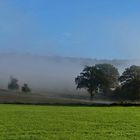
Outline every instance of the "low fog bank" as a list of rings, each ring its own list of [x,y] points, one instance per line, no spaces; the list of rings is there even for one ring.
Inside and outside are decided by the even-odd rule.
[[[77,92],[79,96],[79,92],[82,92],[84,96],[85,95],[85,91],[76,91],[76,87],[74,82],[74,78],[81,72],[85,65],[93,65],[97,63],[108,63],[112,64],[118,68],[119,68],[120,73],[126,67],[132,64],[131,63],[131,62],[127,60],[98,60],[94,59],[74,58],[66,57],[46,56],[38,56],[27,54],[0,54],[0,88],[5,89],[7,89],[7,85],[9,81],[9,77],[12,76],[18,79],[20,85],[23,85],[23,83],[28,83],[31,88],[34,92],[46,93],[52,95],[61,95],[59,94],[66,95],[75,95],[75,97]]]

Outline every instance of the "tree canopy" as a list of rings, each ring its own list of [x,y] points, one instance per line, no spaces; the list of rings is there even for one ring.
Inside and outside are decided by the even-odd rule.
[[[120,76],[119,80],[121,84],[121,95],[123,99],[132,100],[138,100],[140,97],[140,66],[133,66],[135,65],[131,66],[131,67],[126,69],[123,73],[121,77]]]
[[[91,98],[92,99],[95,93],[104,92],[106,92],[110,90],[110,88],[113,88],[117,86],[118,84],[119,73],[118,71],[113,65],[109,64],[98,64],[94,66],[86,66],[80,74],[80,75],[75,78],[75,82],[77,86],[77,89],[79,89],[83,88],[87,90],[90,94]]]
[[[121,84],[125,84],[130,82],[135,79],[140,79],[140,66],[137,66],[133,65],[129,68],[126,68],[125,70],[120,77],[119,80],[121,83]]]

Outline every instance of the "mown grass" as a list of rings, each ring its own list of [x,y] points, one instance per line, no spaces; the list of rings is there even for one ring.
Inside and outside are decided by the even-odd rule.
[[[140,107],[81,107],[59,106],[43,106],[21,105],[0,105],[0,140],[140,140]]]

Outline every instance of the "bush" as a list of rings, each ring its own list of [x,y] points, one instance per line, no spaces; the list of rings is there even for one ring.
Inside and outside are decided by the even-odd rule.
[[[31,92],[31,90],[28,85],[28,84],[25,83],[22,88],[22,92]]]

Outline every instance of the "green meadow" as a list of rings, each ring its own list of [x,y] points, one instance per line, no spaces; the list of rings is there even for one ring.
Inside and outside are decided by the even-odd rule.
[[[0,140],[140,140],[140,107],[97,107],[91,106],[93,107],[65,106],[46,106],[24,105],[6,105],[0,104]]]

